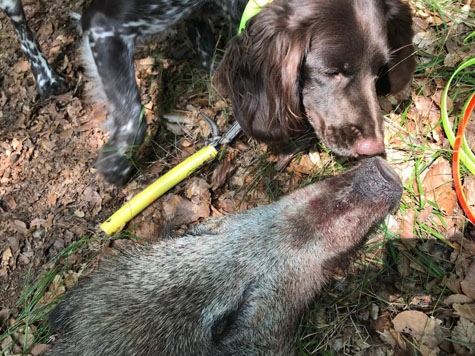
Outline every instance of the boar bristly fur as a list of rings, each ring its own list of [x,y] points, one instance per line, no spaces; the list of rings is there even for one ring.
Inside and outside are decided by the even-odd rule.
[[[194,228],[188,235],[177,238],[166,238],[158,243],[135,248],[103,261],[95,272],[83,279],[67,295],[51,316],[52,327],[59,335],[48,355],[63,356],[153,356],[196,356],[296,355],[295,340],[299,322],[316,295],[338,265],[348,259],[350,254],[365,241],[365,236],[398,206],[402,191],[402,183],[396,174],[381,157],[362,160],[358,166],[338,175],[300,189],[274,203],[246,211],[210,220]]]

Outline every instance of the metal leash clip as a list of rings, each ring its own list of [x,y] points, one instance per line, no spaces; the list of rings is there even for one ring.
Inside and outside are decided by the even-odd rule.
[[[239,134],[242,130],[239,124],[236,122],[222,135],[220,135],[219,129],[216,123],[207,115],[201,112],[199,114],[207,123],[210,126],[213,137],[205,141],[206,145],[211,145],[215,147],[223,144],[225,145],[231,143]]]

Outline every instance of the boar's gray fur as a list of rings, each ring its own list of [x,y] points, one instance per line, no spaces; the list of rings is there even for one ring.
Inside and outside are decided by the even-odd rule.
[[[398,206],[402,191],[402,185],[398,176],[382,158],[369,158],[342,174],[305,187],[272,204],[208,221],[198,226],[186,236],[136,248],[105,260],[96,271],[79,282],[52,313],[51,322],[53,328],[59,335],[57,341],[47,354],[57,356],[123,356],[175,356],[194,355],[198,356],[295,355],[295,339],[299,323],[308,306],[337,266],[353,251],[364,242],[365,236]]]

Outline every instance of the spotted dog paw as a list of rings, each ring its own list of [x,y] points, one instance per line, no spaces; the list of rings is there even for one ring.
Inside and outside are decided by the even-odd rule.
[[[96,162],[96,168],[103,176],[106,181],[115,185],[120,186],[125,186],[135,173],[138,170],[134,164],[135,153],[134,152],[123,147],[118,147],[107,143],[102,149]]]
[[[59,95],[64,93],[68,91],[69,90],[68,86],[66,82],[63,78],[58,75],[54,79],[47,82],[42,85],[38,85],[38,90],[41,98],[46,98],[50,96]]]

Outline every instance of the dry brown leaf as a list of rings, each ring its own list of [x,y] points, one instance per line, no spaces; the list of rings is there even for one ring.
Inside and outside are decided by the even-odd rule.
[[[411,262],[408,257],[404,254],[400,254],[398,261],[397,269],[400,276],[404,278],[408,276],[413,273],[413,271],[410,266],[410,262]]]
[[[452,52],[447,54],[444,58],[444,66],[450,68],[456,68],[458,64],[473,57],[475,54],[474,50],[468,52],[456,50]]]
[[[421,49],[430,54],[437,55],[435,54],[439,51],[436,44],[437,44],[437,36],[434,30],[435,29],[430,29],[427,31],[422,31],[418,33],[415,35],[413,40],[417,47]]]
[[[413,297],[409,303],[410,307],[419,309],[423,310],[427,310],[432,304],[433,299],[431,295],[420,295]]]
[[[240,204],[247,206],[247,204],[246,203],[229,196],[229,193],[225,193],[227,194],[220,195],[217,201],[217,205],[216,206],[218,210],[227,214],[232,213],[239,210]]]
[[[295,159],[291,161],[289,169],[294,172],[296,172],[309,175],[313,173],[315,169],[315,165],[314,164],[308,155],[303,155],[297,160]]]
[[[83,218],[85,217],[85,213],[81,210],[80,209],[76,209],[74,212],[74,214],[76,217]]]
[[[414,104],[417,111],[420,119],[423,119],[425,123],[429,124],[431,128],[433,128],[438,125],[440,118],[440,111],[436,104],[436,99],[438,101],[437,92],[430,98],[420,95],[414,97]]]
[[[455,303],[454,302],[453,307],[456,312],[456,314],[460,316],[473,322],[475,322],[475,304],[471,303],[472,304],[461,304]]]
[[[393,333],[387,330],[383,330],[378,332],[379,337],[384,343],[389,345],[394,349],[396,346],[396,341],[394,337]]]
[[[457,204],[457,199],[455,191],[452,184],[453,179],[452,176],[452,169],[450,164],[446,159],[439,157],[426,174],[422,182],[422,188],[425,194],[426,199],[436,203],[442,211],[449,215],[452,215]]]
[[[160,230],[160,226],[155,221],[151,221],[147,219],[147,220],[136,221],[135,220],[133,226],[128,230],[132,230],[134,235],[138,236],[142,239],[149,241],[153,241],[158,235],[159,237]]]
[[[30,65],[28,61],[26,60],[22,60],[18,62],[17,63],[14,67],[14,71],[25,72],[30,70]]]
[[[419,346],[419,351],[422,356],[438,356],[440,351],[439,347],[430,347],[424,344],[423,344]]]
[[[463,184],[463,188],[467,201],[467,202],[472,208],[472,210],[475,206],[475,177],[471,176],[469,176],[464,179]]]
[[[209,189],[210,187],[206,180],[199,178],[193,177],[187,181],[185,190],[186,196],[190,199],[196,200],[197,199],[210,202],[210,196]]]
[[[91,214],[92,215],[97,215],[102,209],[102,198],[98,191],[96,190],[92,187],[87,187],[85,190],[84,194],[84,198],[87,203],[88,201],[88,210]]]
[[[473,114],[472,112],[470,119],[467,124],[465,130],[465,141],[471,149],[473,152],[475,149],[475,111]],[[474,176],[470,176],[464,179],[465,184],[465,180],[472,178]]]
[[[10,246],[3,251],[2,256],[0,263],[0,277],[6,276],[7,275],[10,264],[11,259],[12,261],[13,256]]]
[[[416,238],[414,231],[415,227],[415,222],[429,222],[432,220],[439,224],[442,224],[439,219],[433,219],[433,207],[427,204],[423,210],[418,211],[416,217],[416,212],[414,208],[407,209],[401,219],[400,224],[399,238],[408,240]],[[445,219],[448,220],[448,218]]]
[[[473,262],[470,266],[463,281],[460,283],[463,293],[473,299],[475,299],[475,262]]]
[[[399,234],[399,237],[403,239],[409,239],[414,238],[414,229],[415,211],[413,208],[409,208],[402,217],[400,225],[401,226],[401,230]]]
[[[440,336],[442,335],[442,331],[440,327],[441,321],[432,317],[428,317],[425,313],[418,311],[410,310],[408,311],[404,311],[395,316],[393,320],[394,329],[398,332],[402,333],[406,333],[412,336],[416,340],[424,344],[430,348],[435,348],[442,340]]]
[[[221,162],[215,169],[211,180],[213,188],[216,188],[221,186],[225,184],[228,177],[232,175],[235,171],[237,167],[230,161],[226,159]]]
[[[135,66],[137,70],[145,70],[153,66],[155,62],[155,58],[151,56],[147,56],[147,57],[140,59],[136,59],[135,62]]]
[[[454,340],[453,345],[457,355],[465,356],[474,355],[475,353],[475,324],[472,322],[462,317],[461,317],[457,324],[452,331],[452,339]]]
[[[388,332],[391,328],[391,323],[390,318],[388,313],[385,313],[372,322],[373,329],[380,333]]]
[[[9,199],[6,203],[7,203],[7,207],[12,210],[15,210],[17,208],[17,204],[14,198]]]
[[[210,186],[207,181],[201,178],[194,177],[187,181],[185,189],[185,193],[186,197],[190,199],[193,204],[193,210],[198,218],[208,218],[210,215],[210,211],[211,195],[209,190]]]
[[[452,294],[443,300],[443,303],[447,305],[451,305],[455,303],[461,304],[470,303],[474,301],[473,299],[463,294]]]
[[[0,325],[6,325],[6,321],[7,321],[10,315],[10,310],[7,308],[3,308],[1,309],[0,310]]]
[[[62,295],[66,292],[66,289],[64,283],[60,274],[56,274],[48,288],[48,291],[43,294],[40,299],[41,303],[46,305],[47,304],[52,302]]]
[[[56,192],[51,192],[47,194],[47,196],[46,200],[49,208],[55,206],[56,202],[58,197]]]
[[[209,216],[209,206],[207,206],[207,212],[206,209],[197,209],[197,205],[182,197],[173,194],[169,194],[163,199],[162,204],[165,216],[172,226],[178,226],[191,223],[196,221],[200,218],[207,217]]]
[[[48,349],[49,350],[51,347],[51,345],[49,344],[37,344],[30,350],[30,354],[33,356],[35,356],[44,355]]]
[[[14,219],[14,224],[17,230],[17,232],[23,235],[26,235],[28,231],[28,229],[25,222],[24,222],[20,220],[16,219],[15,221]]]
[[[443,90],[436,90],[436,91],[431,97],[431,98],[436,105],[440,107],[442,98],[443,96]]]

